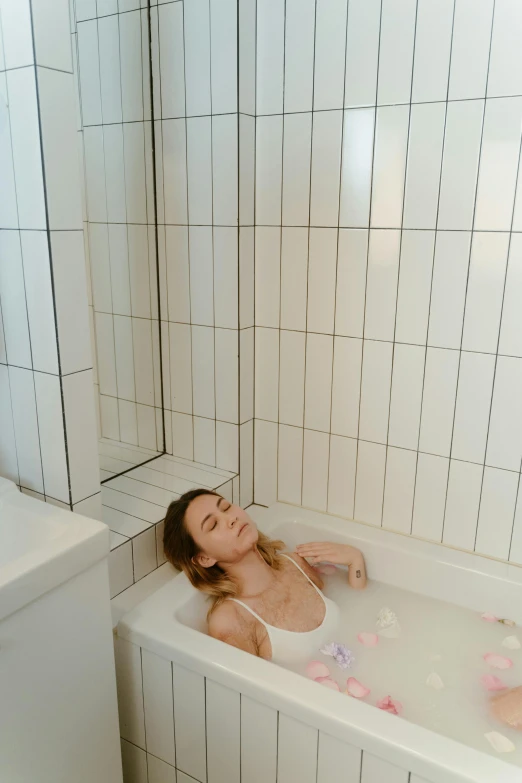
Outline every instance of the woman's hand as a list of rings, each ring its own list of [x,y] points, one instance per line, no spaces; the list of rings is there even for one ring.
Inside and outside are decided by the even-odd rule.
[[[358,589],[366,587],[366,574],[364,558],[361,552],[357,549],[349,545],[326,542],[315,542],[313,543],[298,545],[295,550],[300,556],[309,560],[312,565],[322,562],[327,562],[335,564],[348,566],[348,581],[351,586]]]

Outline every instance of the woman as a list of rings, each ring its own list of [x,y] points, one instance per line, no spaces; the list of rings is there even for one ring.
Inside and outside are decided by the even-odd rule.
[[[166,558],[186,574],[194,587],[210,595],[214,599],[208,615],[209,635],[257,656],[282,664],[292,663],[313,657],[323,645],[335,640],[339,618],[339,609],[335,603],[323,595],[321,577],[305,558],[314,563],[325,561],[348,566],[348,584],[357,590],[366,586],[365,562],[361,552],[347,544],[315,543],[300,545],[293,554],[283,554],[284,542],[272,540],[258,531],[255,524],[244,510],[208,489],[191,490],[169,505],[165,519],[164,546]]]

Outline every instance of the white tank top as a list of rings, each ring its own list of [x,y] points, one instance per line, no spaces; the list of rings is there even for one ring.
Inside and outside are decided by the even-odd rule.
[[[317,628],[307,632],[297,632],[285,630],[271,625],[266,622],[246,604],[237,599],[229,599],[240,605],[258,620],[266,629],[271,645],[271,659],[274,663],[293,666],[297,663],[312,660],[316,657],[321,647],[336,640],[338,630],[340,614],[337,604],[326,597],[293,559],[287,555],[281,555],[288,559],[303,575],[314,588],[322,599],[325,606],[325,612],[323,620]]]

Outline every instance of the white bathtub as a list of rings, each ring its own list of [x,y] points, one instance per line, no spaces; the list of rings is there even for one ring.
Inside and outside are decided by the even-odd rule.
[[[150,768],[161,764],[166,781],[169,765],[178,769],[177,783],[243,783],[412,783],[522,783],[522,770],[502,760],[479,752],[354,699],[344,699],[306,679],[204,635],[206,604],[181,574],[125,615],[118,625],[117,659],[122,737],[147,753]],[[254,508],[252,515],[262,529],[294,546],[299,541],[322,539],[350,541],[364,550],[371,578],[473,609],[511,618],[522,625],[522,569],[378,529],[283,504],[268,509]]]

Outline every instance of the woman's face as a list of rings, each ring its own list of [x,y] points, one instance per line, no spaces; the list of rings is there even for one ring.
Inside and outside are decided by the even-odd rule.
[[[201,552],[196,556],[199,563],[205,567],[211,567],[217,562],[224,564],[232,564],[238,561],[250,550],[254,547],[258,539],[258,532],[255,524],[244,510],[220,496],[212,495],[202,495],[195,498],[190,504],[185,516],[185,522],[187,529]]]

